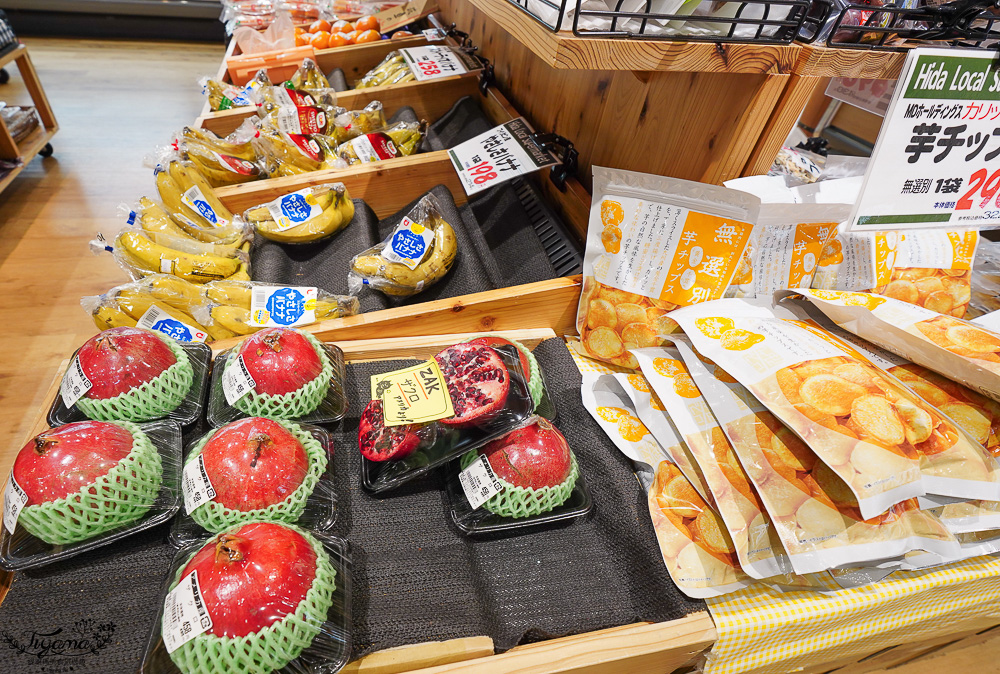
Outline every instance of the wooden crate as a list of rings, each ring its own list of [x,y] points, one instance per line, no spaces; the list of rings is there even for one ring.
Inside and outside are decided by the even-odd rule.
[[[38,113],[41,124],[23,139],[16,143],[4,124],[0,121],[0,158],[9,160],[21,159],[22,165],[12,170],[0,179],[0,193],[10,184],[36,155],[46,147],[57,132],[59,127],[52,109],[32,63],[26,46],[22,44],[0,57],[0,69],[12,63],[16,64],[32,102]]]

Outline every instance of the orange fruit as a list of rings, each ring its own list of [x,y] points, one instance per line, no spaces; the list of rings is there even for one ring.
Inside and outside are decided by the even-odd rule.
[[[354,25],[356,30],[363,31],[374,30],[379,31],[379,23],[377,19],[374,15],[367,15],[356,20]]]
[[[734,328],[725,332],[721,338],[721,345],[725,350],[744,351],[765,339],[762,335],[748,331]]]
[[[596,410],[599,416],[606,421],[614,423],[622,416],[630,414],[627,410],[615,407],[598,407]]]
[[[723,317],[696,318],[695,325],[704,335],[713,339],[718,339],[722,337],[725,332],[734,329],[734,323],[731,319]]]
[[[313,37],[311,33],[303,33],[296,36],[295,39],[296,46],[304,46],[308,45]]]
[[[352,31],[343,33],[342,34],[348,44],[354,44],[356,40],[357,35],[357,31]]]
[[[302,27],[300,26],[295,26],[294,29],[294,35],[297,36],[301,35],[303,33],[307,31]]]
[[[393,32],[392,39],[401,39],[407,37],[412,37],[414,34],[408,31],[401,30],[394,33]]]
[[[322,30],[321,32],[315,33],[309,41],[309,44],[315,49],[325,49],[329,47],[330,33]]]
[[[382,37],[380,33],[376,30],[367,30],[362,32],[359,32],[355,38],[355,43],[357,44],[380,41]]]
[[[329,40],[329,48],[340,47],[349,44],[349,43],[344,34],[340,33],[331,33]]]
[[[630,414],[626,414],[618,418],[618,431],[622,438],[631,442],[636,442],[649,433],[646,428],[639,419]]]
[[[673,381],[673,388],[675,393],[682,398],[696,398],[700,396],[700,392],[693,380],[688,374],[678,374]]]
[[[331,32],[336,32],[347,33],[355,31],[355,27],[350,21],[340,20],[333,23],[330,28]]]
[[[653,361],[653,366],[656,372],[665,377],[673,377],[680,374],[686,374],[686,369],[680,360],[664,358],[655,358]]]
[[[308,32],[314,33],[323,32],[331,32],[331,23],[323,19],[319,19],[311,24]]]
[[[603,200],[601,204],[601,214],[602,222],[605,227],[613,225],[620,225],[624,218],[624,212],[620,203],[615,201],[607,200]]]

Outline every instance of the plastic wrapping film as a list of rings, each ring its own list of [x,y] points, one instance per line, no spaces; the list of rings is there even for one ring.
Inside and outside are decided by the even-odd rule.
[[[412,155],[418,151],[425,135],[427,127],[427,121],[418,122],[399,122],[375,132],[360,135],[336,147],[336,155],[347,165],[376,162],[397,157]]]
[[[281,243],[310,243],[332,236],[350,224],[354,216],[354,205],[343,183],[330,183],[307,187],[246,210],[242,217],[264,238]]]

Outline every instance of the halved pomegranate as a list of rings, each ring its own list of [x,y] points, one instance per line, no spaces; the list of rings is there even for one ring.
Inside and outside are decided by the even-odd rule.
[[[435,358],[444,376],[453,405],[455,416],[440,420],[445,424],[463,427],[482,423],[492,418],[505,406],[510,386],[510,377],[506,366],[498,353],[489,347],[468,343],[464,343],[449,347],[438,353]]]
[[[490,336],[484,336],[469,341],[468,343],[490,347],[499,346],[509,346],[515,349],[518,354],[522,370],[524,374],[526,381],[530,382],[531,376],[530,366],[527,355],[510,341],[502,337]]]
[[[378,462],[403,459],[413,453],[420,444],[420,438],[415,431],[421,427],[416,424],[401,426],[385,426],[384,421],[382,400],[371,400],[363,412],[359,425],[358,442],[362,455],[372,461]]]
[[[148,330],[123,326],[108,329],[87,340],[77,354],[83,371],[92,383],[92,388],[85,394],[87,398],[98,400],[108,399],[127,392],[156,378],[177,361],[171,350],[157,334]]]
[[[486,445],[480,452],[486,457],[497,476],[515,486],[536,489],[548,486],[558,486],[567,479],[571,471],[571,451],[565,438],[557,428],[546,420],[541,419],[536,423],[516,430]]]

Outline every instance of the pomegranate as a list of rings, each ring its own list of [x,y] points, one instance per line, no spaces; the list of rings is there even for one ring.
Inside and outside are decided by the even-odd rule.
[[[238,353],[243,356],[246,367],[256,384],[257,394],[280,395],[295,392],[320,375],[323,366],[319,355],[311,343],[296,330],[284,328],[267,328],[256,333],[243,342]]]
[[[531,373],[529,361],[527,355],[520,349],[510,341],[501,337],[489,336],[485,336],[468,341],[469,344],[481,345],[490,347],[499,346],[510,346],[516,349],[526,381],[531,381]]]
[[[510,384],[509,373],[499,354],[489,347],[467,343],[450,346],[438,353],[435,358],[445,378],[455,415],[440,421],[445,424],[466,427],[487,421],[493,417],[505,406]]]
[[[145,329],[129,327],[116,327],[104,331],[86,341],[77,354],[83,371],[92,383],[92,388],[85,394],[87,398],[101,400],[116,397],[154,379],[176,362],[176,357],[164,341],[153,332]]]
[[[284,501],[301,485],[308,471],[308,457],[302,445],[294,435],[276,421],[259,417],[252,417],[228,424],[215,431],[202,450],[206,472],[217,493],[214,501],[228,508],[243,512],[265,508]]]
[[[64,425],[44,432],[27,443],[16,456],[12,475],[28,497],[27,505],[35,505],[67,497],[105,475],[132,451],[133,438],[130,432],[114,424],[97,421],[84,421]]]
[[[479,453],[486,456],[493,470],[499,478],[517,487],[537,489],[543,487],[561,485],[571,474],[571,451],[565,438],[557,428],[546,420],[541,419],[535,423],[516,430],[486,445]]]
[[[186,564],[180,580],[197,570],[199,587],[213,624],[208,633],[221,637],[239,638],[258,631],[294,612],[306,595],[316,575],[317,557],[311,545],[301,534],[279,524],[255,522],[218,535],[198,551]]]
[[[360,420],[358,438],[359,448],[363,456],[372,461],[377,462],[402,459],[413,453],[419,445],[420,439],[416,432],[420,425],[384,426],[383,405],[381,400],[372,400],[367,405]]]

